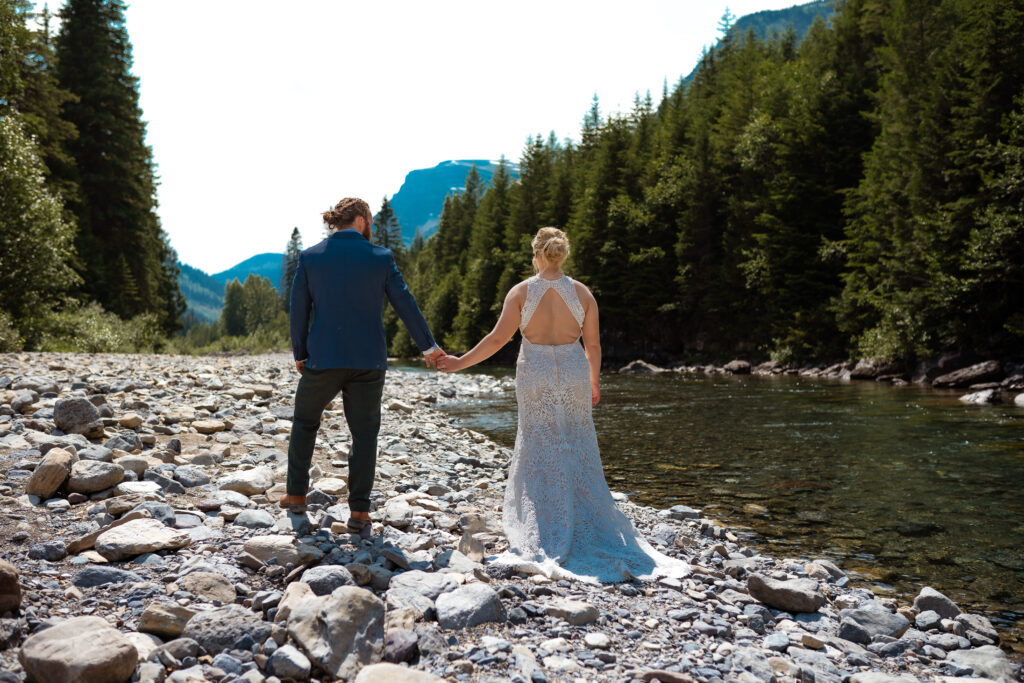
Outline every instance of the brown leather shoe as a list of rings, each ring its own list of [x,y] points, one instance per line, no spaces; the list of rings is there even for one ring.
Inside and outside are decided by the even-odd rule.
[[[282,496],[279,502],[279,506],[284,509],[298,512],[301,511],[305,511],[306,505],[306,497],[302,496],[286,494],[287,495]]]

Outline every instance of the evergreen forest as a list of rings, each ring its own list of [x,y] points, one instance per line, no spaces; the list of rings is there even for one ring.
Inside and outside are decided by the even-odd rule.
[[[155,167],[141,116],[137,79],[132,75],[132,54],[121,0],[69,0],[60,11],[60,29],[53,33],[48,10],[36,15],[30,0],[0,0],[0,350],[29,349],[81,351],[124,351],[162,348],[169,336],[179,329],[186,304],[179,288],[177,258],[157,217]]]
[[[583,119],[578,141],[531,137],[523,149],[517,181],[499,170],[486,187],[472,171],[463,190],[447,197],[437,234],[403,252],[406,275],[439,342],[449,351],[467,350],[492,328],[509,287],[532,274],[529,241],[539,227],[550,225],[566,229],[573,249],[565,270],[592,289],[600,304],[603,349],[612,359],[769,358],[785,362],[870,357],[907,361],[954,349],[1006,355],[1024,351],[1024,4],[1018,0],[845,0],[828,21],[818,17],[800,40],[792,29],[761,38],[753,28],[740,33],[724,17],[721,38],[703,57],[692,75],[659,98],[638,95],[630,112],[603,112],[596,97]],[[416,351],[389,311],[393,354]]]

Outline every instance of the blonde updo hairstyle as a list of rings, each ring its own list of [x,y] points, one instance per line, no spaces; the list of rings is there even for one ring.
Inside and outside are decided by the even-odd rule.
[[[535,268],[539,271],[546,265],[560,266],[569,255],[569,242],[567,236],[562,230],[552,227],[542,227],[532,241],[533,259]]]

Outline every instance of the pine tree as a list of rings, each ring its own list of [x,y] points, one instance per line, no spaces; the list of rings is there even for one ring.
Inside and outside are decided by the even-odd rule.
[[[293,283],[302,250],[302,242],[298,227],[294,227],[282,259],[282,277],[280,285],[282,307],[286,313],[290,313],[290,301]]]
[[[382,201],[380,209],[373,222],[373,228],[374,242],[392,251],[395,255],[397,261],[401,262],[404,254],[404,246],[399,221],[387,196],[385,196]]]
[[[78,182],[79,194],[70,204],[79,224],[76,242],[83,277],[82,294],[125,318],[148,311],[159,315],[165,332],[173,331],[184,308],[174,273],[174,257],[156,214],[156,182],[151,150],[145,143],[145,126],[138,103],[138,79],[131,74],[132,56],[124,16],[124,3],[120,0],[70,0],[61,11],[61,29],[57,39],[59,85],[75,97],[63,105],[64,116],[79,130],[79,137],[68,145],[75,162],[71,180]],[[137,290],[130,296],[118,290],[130,282]]]
[[[225,290],[224,303],[221,313],[220,321],[224,334],[230,336],[241,336],[246,334],[246,316],[243,287],[237,278],[227,283]]]

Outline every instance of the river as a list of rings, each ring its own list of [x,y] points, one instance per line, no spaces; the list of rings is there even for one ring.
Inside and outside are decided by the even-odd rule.
[[[878,593],[912,599],[922,585],[934,586],[966,609],[986,612],[1019,658],[1024,651],[1024,408],[964,405],[957,395],[916,386],[898,387],[870,382],[833,382],[789,376],[602,375],[602,400],[594,414],[608,486],[631,495],[633,501],[657,507],[688,504],[736,529],[745,541],[772,555],[799,558],[827,557]],[[514,392],[444,406],[465,424],[510,447],[514,444],[516,408]],[[507,377],[512,369],[487,367],[475,371]]]

